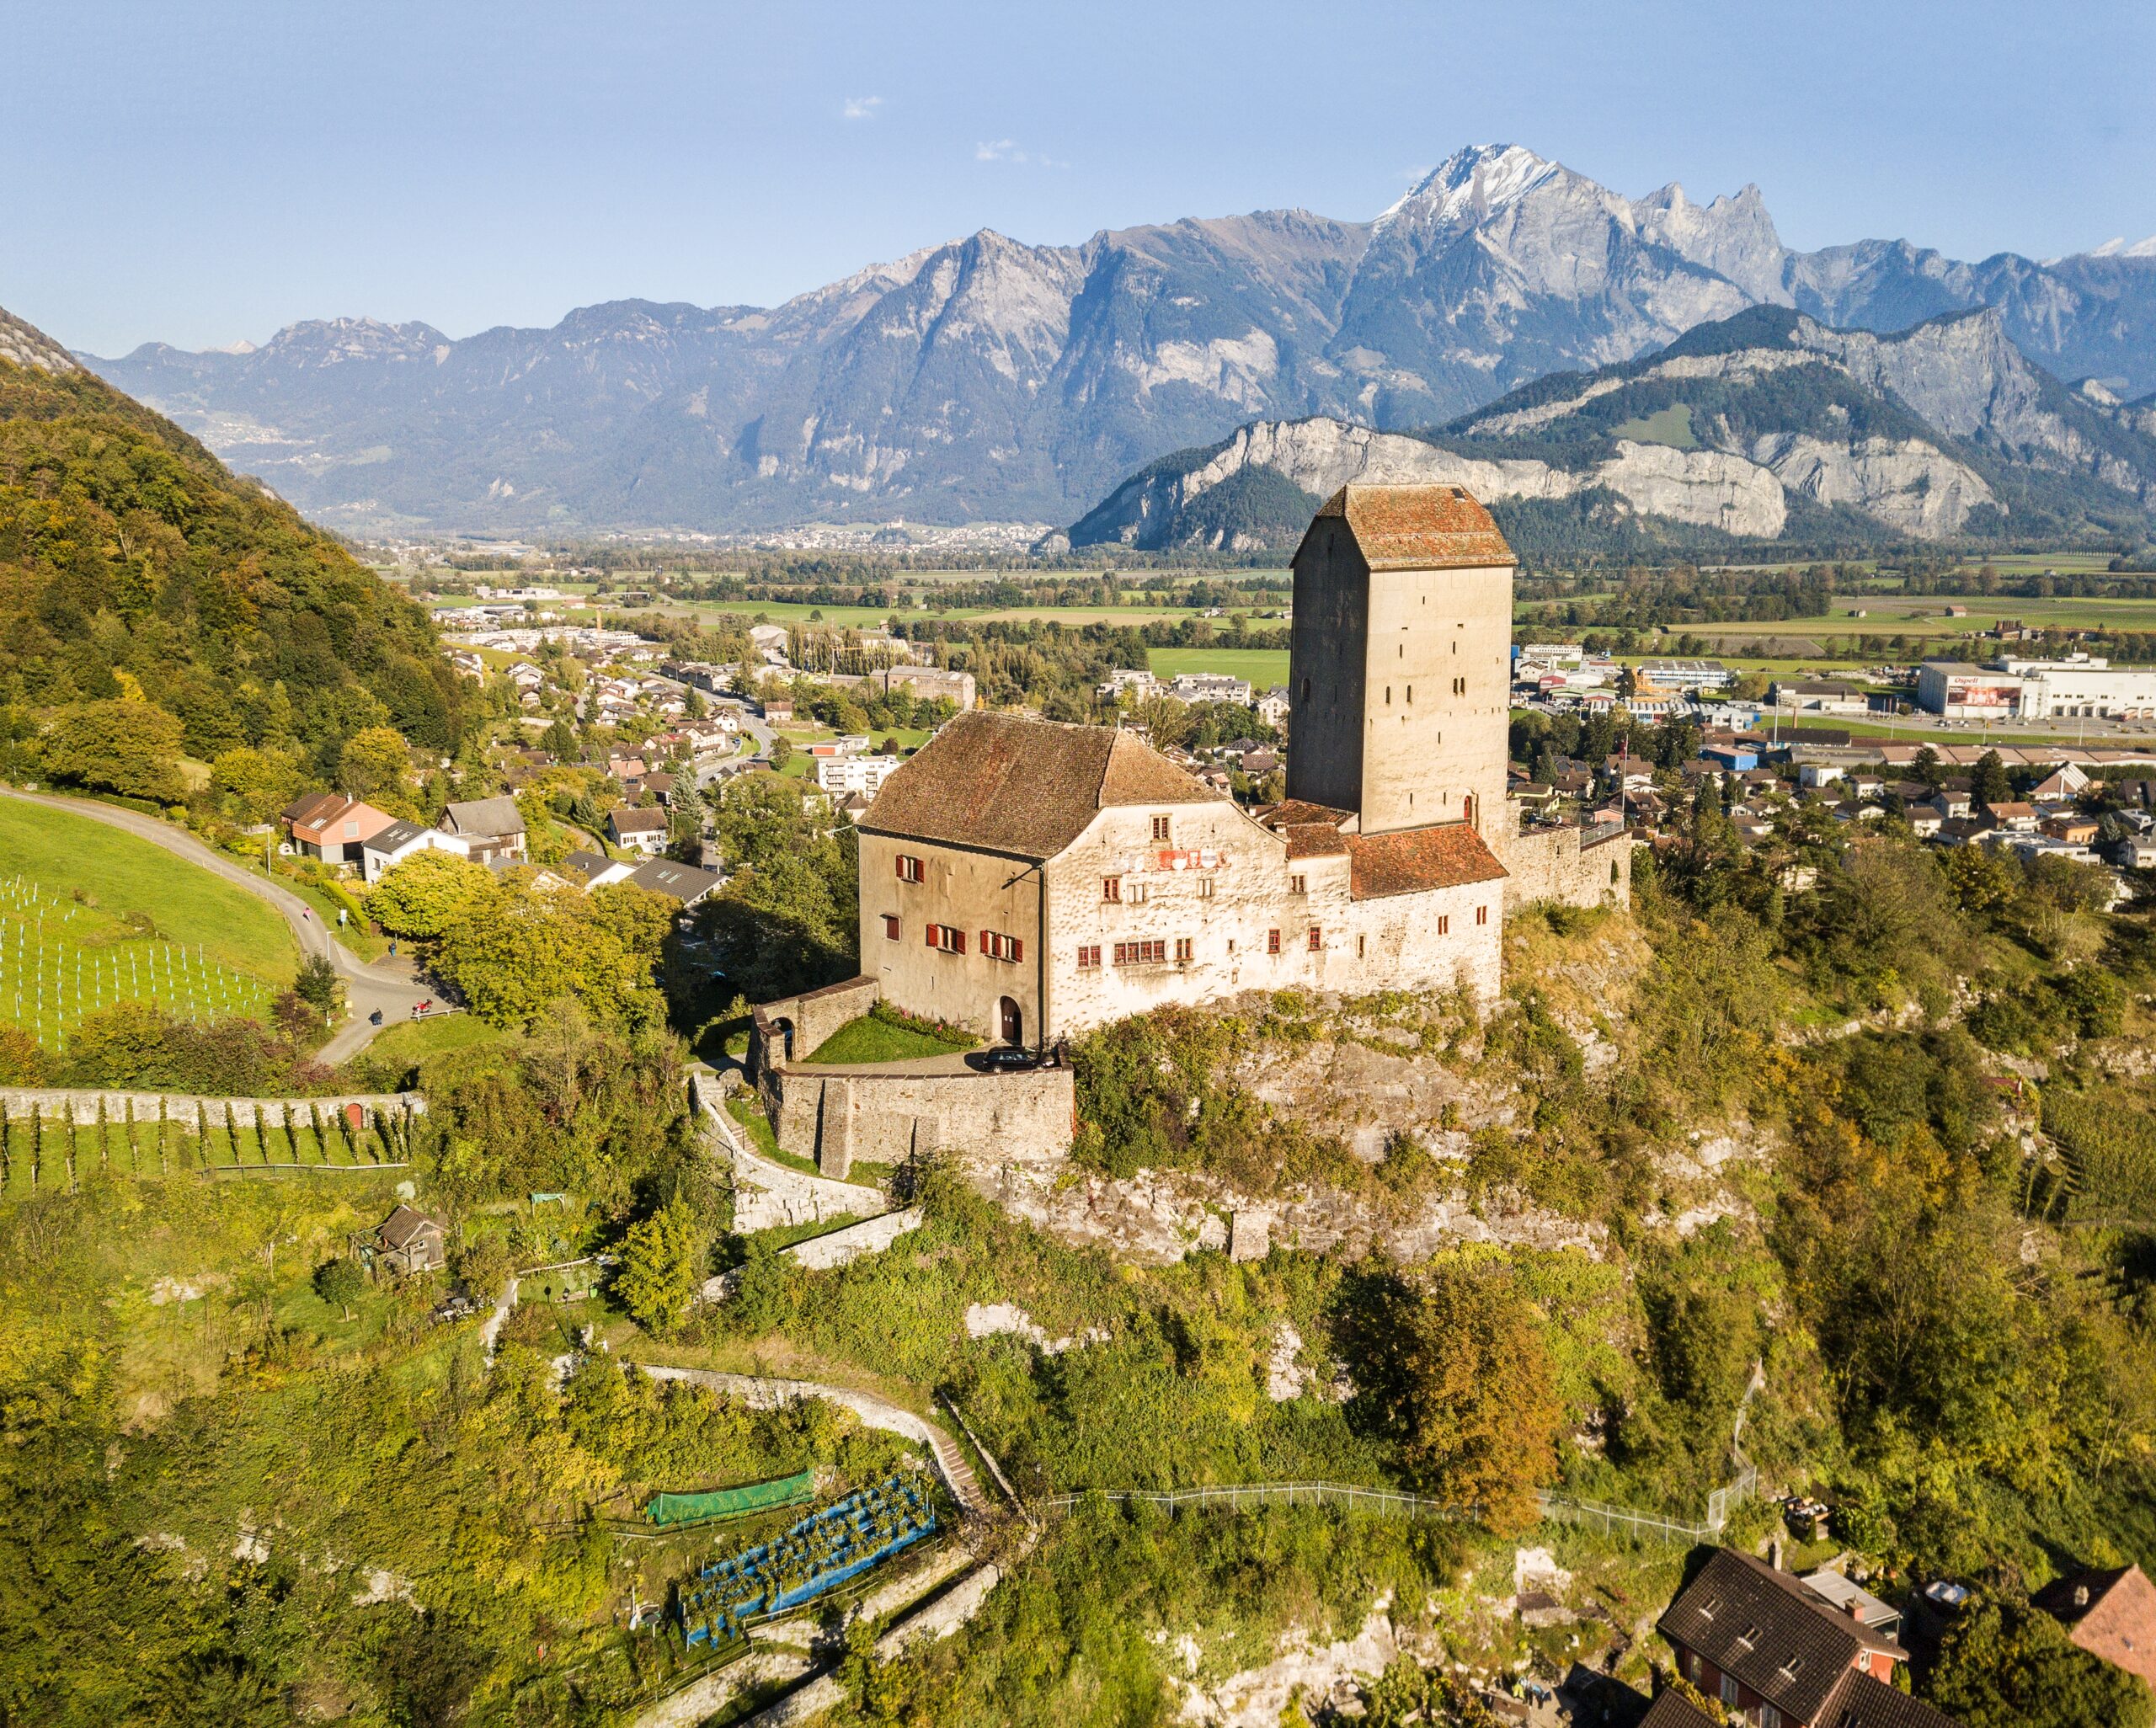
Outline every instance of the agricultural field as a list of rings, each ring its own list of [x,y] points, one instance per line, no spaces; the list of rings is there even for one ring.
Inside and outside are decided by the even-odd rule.
[[[1289,655],[1285,649],[1150,648],[1147,655],[1150,669],[1158,677],[1166,678],[1182,674],[1208,673],[1230,675],[1249,680],[1257,694],[1288,683]]]
[[[264,1016],[275,994],[289,984],[296,969],[297,948],[280,917],[262,900],[154,845],[83,816],[10,800],[0,800],[0,1018],[28,1028],[49,1050],[64,1050],[67,1029],[86,1015],[126,999],[154,1003],[177,1016],[194,1021]]]
[[[2018,620],[2031,628],[2156,630],[2156,600],[2115,600],[2065,597],[2025,599],[2009,597],[1968,598],[1892,594],[1838,595],[1833,611],[1826,616],[1774,621],[1689,625],[1682,627],[1686,632],[1728,642],[1764,637],[1823,638],[1847,635],[1959,637],[1987,631],[2002,620]],[[1967,616],[1948,617],[1947,605],[1967,606]],[[1861,618],[1848,615],[1859,609],[1867,614]]]

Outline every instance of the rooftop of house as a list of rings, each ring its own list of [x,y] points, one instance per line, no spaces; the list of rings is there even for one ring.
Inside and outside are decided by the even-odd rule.
[[[561,870],[587,880],[604,872],[612,867],[613,861],[587,851],[575,850],[567,854],[562,861]]]
[[[1462,487],[1438,484],[1393,485],[1352,484],[1342,488],[1318,509],[1310,532],[1326,520],[1343,520],[1369,568],[1374,572],[1512,566],[1515,557],[1486,509]]]
[[[958,717],[889,777],[862,828],[865,831],[897,838],[974,847],[1042,861],[1070,845],[1102,808],[1218,802],[1219,795],[1128,732],[979,711]]]
[[[1657,1628],[1671,1642],[1698,1653],[1789,1717],[1806,1724],[1818,1719],[1860,1653],[1875,1651],[1902,1658],[1903,1646],[1848,1615],[1837,1613],[1796,1578],[1748,1555],[1726,1549],[1717,1550],[1662,1615]]]
[[[439,1235],[442,1228],[440,1221],[408,1204],[399,1203],[378,1228],[377,1235],[384,1246],[392,1250],[402,1250],[421,1235],[430,1231]]]
[[[648,833],[662,831],[668,826],[669,818],[664,810],[654,808],[618,808],[609,813],[609,822],[616,833]]]
[[[2137,1565],[2120,1569],[2088,1571],[2056,1580],[2036,1592],[2031,1600],[2067,1626],[2074,1642],[2084,1650],[2156,1684],[2156,1587]]]
[[[1350,894],[1358,900],[1500,881],[1508,874],[1472,826],[1462,822],[1429,828],[1370,835],[1356,835],[1346,837],[1350,859]]]
[[[1716,1728],[1716,1718],[1703,1711],[1673,1688],[1666,1688],[1660,1693],[1640,1722],[1639,1728]]]
[[[440,825],[446,831],[465,835],[501,836],[524,833],[526,824],[513,797],[498,796],[478,800],[449,802]]]
[[[687,905],[720,886],[723,879],[715,872],[669,860],[655,860],[639,867],[623,880],[623,885],[638,887],[668,896]]]
[[[379,852],[391,851],[423,838],[431,831],[420,824],[401,819],[392,823],[371,837],[366,843],[367,851]]]

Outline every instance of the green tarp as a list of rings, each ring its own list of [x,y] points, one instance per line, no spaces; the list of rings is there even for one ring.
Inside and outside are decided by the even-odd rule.
[[[731,1517],[803,1502],[814,1498],[814,1471],[806,1472],[764,1482],[698,1493],[655,1495],[643,1512],[647,1520],[663,1528]]]

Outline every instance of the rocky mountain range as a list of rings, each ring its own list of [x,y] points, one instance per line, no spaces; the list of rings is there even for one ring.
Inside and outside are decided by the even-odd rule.
[[[1892,240],[1798,253],[1784,247],[1755,187],[1700,205],[1675,184],[1634,201],[1518,146],[1458,152],[1372,222],[1279,211],[1102,232],[1078,247],[1027,246],[989,231],[905,256],[769,309],[622,301],[579,309],[548,331],[500,328],[456,341],[427,326],[350,318],[292,325],[257,349],[191,354],[153,343],[121,359],[80,358],[318,517],[345,529],[540,532],[617,526],[742,530],[801,520],[1069,520],[1143,463],[1251,423],[1322,415],[1381,432],[1440,424],[1552,371],[1623,363],[1753,306],[1790,307],[1829,328],[1893,331],[1951,312],[1989,306],[2009,341],[2061,377],[2096,377],[2121,401],[2156,391],[2156,257],[2120,247],[2045,264],[2009,254],[1969,264]]]
[[[2100,386],[2070,390],[2020,354],[1994,307],[1950,314],[1894,334],[1836,330],[1790,308],[1763,305],[1692,330],[1654,355],[1591,371],[1551,374],[1432,433],[1385,433],[1329,416],[1250,423],[1225,440],[1166,456],[1128,479],[1070,531],[1072,543],[1259,551],[1289,548],[1319,499],[1349,480],[1426,481],[1465,485],[1492,508],[1517,541],[1588,545],[1621,533],[1839,545],[1891,537],[1929,540],[2008,533],[2144,535],[2156,497],[2156,401],[2124,405]]]

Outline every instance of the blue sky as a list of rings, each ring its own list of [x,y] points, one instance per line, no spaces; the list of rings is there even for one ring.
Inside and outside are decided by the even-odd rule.
[[[1790,245],[1902,236],[1964,258],[2009,249],[2047,257],[2156,230],[2156,5],[2133,2],[1749,4],[1749,0],[1494,0],[1494,3],[552,3],[13,0],[0,124],[0,302],[72,346],[114,354],[149,339],[195,347],[264,338],[295,318],[346,314],[424,319],[458,337],[495,323],[551,324],[573,306],[620,297],[766,304],[915,248],[989,226],[1028,242],[1077,242],[1100,227],[1285,205],[1367,218],[1458,145],[1514,141],[1636,196],[1674,178],[1700,200],[1756,180]]]

